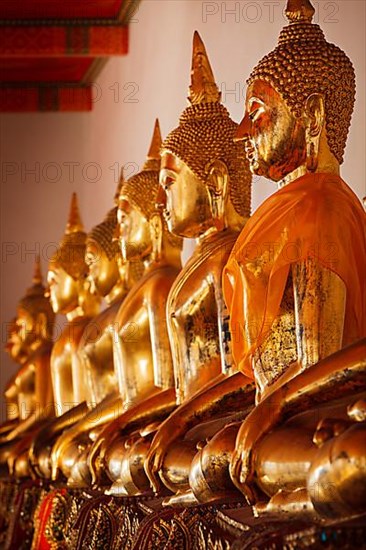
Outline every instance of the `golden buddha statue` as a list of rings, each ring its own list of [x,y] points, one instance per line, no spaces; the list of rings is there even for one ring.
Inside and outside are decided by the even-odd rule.
[[[8,465],[7,461],[11,450],[13,446],[11,441],[9,444],[3,437],[8,435],[20,422],[20,411],[21,409],[19,401],[19,385],[20,379],[16,372],[7,383],[4,392],[4,396],[6,408],[6,420],[0,425],[0,473],[1,477],[8,477],[9,473]],[[22,345],[22,341],[18,334],[19,330],[15,317],[7,326],[7,338],[4,350],[8,353],[12,360],[20,365],[24,364],[28,358],[28,353],[25,353],[25,349]],[[34,383],[33,390],[34,392]]]
[[[4,392],[4,396],[6,408],[6,420],[0,427],[0,435],[9,431],[12,426],[19,418],[18,387],[16,381],[16,372],[7,383]],[[20,365],[24,363],[27,359],[27,355],[23,353],[20,339],[18,335],[18,329],[15,317],[7,326],[7,340],[4,348],[14,362]]]
[[[90,444],[89,431],[97,429],[94,422],[96,406],[110,406],[113,412],[113,403],[121,404],[113,361],[113,329],[116,316],[129,289],[142,272],[138,263],[130,270],[127,264],[121,263],[121,255],[116,236],[117,224],[117,205],[107,215],[103,222],[94,227],[87,236],[86,245],[85,260],[89,268],[89,278],[93,291],[106,300],[107,307],[88,324],[78,346],[78,356],[83,366],[83,371],[87,377],[87,399],[89,412],[73,426],[61,435],[52,449],[53,479],[57,479],[59,467],[68,480],[68,484],[74,486],[88,485],[90,476],[86,460]],[[120,189],[123,183],[123,173],[122,171],[114,202],[118,204]]]
[[[37,429],[49,418],[53,416],[53,397],[50,368],[50,357],[52,346],[52,334],[54,326],[54,315],[48,299],[44,295],[45,289],[42,283],[42,277],[40,267],[40,261],[39,256],[36,261],[32,285],[18,304],[16,321],[11,329],[10,353],[12,357],[20,362],[21,367],[15,376],[12,384],[7,387],[7,394],[17,401],[16,410],[18,417],[18,421],[11,431],[2,437],[2,442],[8,442],[8,453],[7,458],[11,472],[18,476],[25,476],[29,474],[28,466],[26,457],[30,443],[30,438]]]
[[[86,330],[79,346],[79,357],[85,364],[85,370],[88,376],[88,386],[90,394],[89,398],[92,404],[100,403],[107,395],[117,390],[117,380],[113,364],[112,329],[115,318],[121,304],[128,291],[127,268],[123,271],[118,260],[120,253],[117,240],[115,237],[117,225],[117,205],[107,215],[104,221],[92,229],[87,238],[86,247],[86,262],[89,267],[89,277],[95,288],[95,292],[105,300],[108,307],[93,320],[90,330]],[[98,330],[97,335],[93,334],[93,324]]]
[[[177,236],[195,238],[197,243],[194,253],[177,278],[169,294],[167,310],[167,318],[174,368],[177,409],[161,424],[150,445],[137,441],[130,454],[130,463],[134,466],[136,479],[139,465],[142,470],[144,465],[156,491],[162,490],[157,473],[166,487],[175,492],[181,492],[188,488],[188,475],[197,444],[226,424],[239,407],[237,403],[253,402],[254,394],[253,384],[238,387],[234,399],[224,401],[208,399],[209,409],[196,400],[197,395],[205,394],[220,381],[229,379],[233,373],[230,350],[231,346],[227,313],[224,306],[221,281],[223,268],[239,233],[250,213],[250,191],[251,177],[246,159],[240,147],[233,142],[237,127],[220,101],[220,96],[204,46],[199,35],[194,33],[191,81],[189,100],[190,105],[181,115],[179,127],[171,132],[163,144],[160,183],[166,194],[166,218],[169,230]],[[147,487],[140,471],[140,490]],[[203,422],[207,423],[193,433],[191,429]]]
[[[77,354],[78,345],[86,327],[99,311],[100,298],[91,293],[90,284],[87,278],[88,268],[85,262],[85,248],[86,236],[80,216],[75,192],[72,196],[68,222],[65,233],[59,247],[51,259],[47,278],[49,287],[50,300],[53,311],[65,315],[68,321],[59,337],[53,346],[51,358],[51,371],[56,419],[50,422],[38,433],[31,446],[30,459],[38,474],[50,476],[49,454],[51,441],[67,427],[77,421],[87,410],[86,401],[87,397],[86,374]]]
[[[131,441],[139,437],[142,429],[151,430],[151,424],[164,418],[175,406],[173,368],[166,323],[166,302],[170,288],[181,269],[181,256],[182,239],[170,234],[156,205],[160,191],[159,182],[161,134],[157,123],[147,161],[142,171],[124,183],[121,190],[118,213],[122,254],[125,261],[130,263],[143,259],[145,266],[145,274],[132,288],[122,305],[116,319],[114,334],[114,356],[123,408],[118,417],[105,428],[94,444],[90,458],[91,468],[95,478],[98,473],[96,465],[101,465],[105,459],[108,476],[115,482],[111,490],[114,494],[129,490],[128,486],[135,487],[128,465],[124,464]]]
[[[280,189],[259,207],[244,228],[225,267],[223,280],[225,299],[230,315],[230,327],[235,336],[232,349],[235,363],[246,377],[254,379],[257,388],[256,405],[241,425],[230,429],[237,433],[230,466],[231,479],[251,503],[255,504],[272,497],[268,504],[256,507],[258,511],[296,512],[334,516],[344,516],[365,511],[366,494],[365,441],[366,346],[366,311],[364,278],[366,270],[365,214],[359,201],[339,175],[354,103],[355,77],[351,62],[339,48],[327,42],[319,26],[312,23],[314,10],[308,0],[289,0],[286,13],[290,23],[281,32],[278,47],[261,60],[249,76],[244,118],[238,129],[237,140],[243,140],[252,172],[275,181]],[[217,434],[195,459],[190,476],[191,487],[196,495],[205,497],[199,485],[203,457],[214,456],[216,443],[226,437],[227,428]]]

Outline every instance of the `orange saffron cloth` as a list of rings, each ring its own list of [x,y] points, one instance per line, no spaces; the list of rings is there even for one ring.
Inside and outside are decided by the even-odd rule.
[[[347,345],[366,336],[366,214],[358,198],[343,180],[338,175],[322,173],[305,175],[277,191],[264,202],[249,219],[238,238],[223,272],[223,289],[225,301],[229,311],[233,358],[238,368],[253,379],[251,356],[267,335],[278,313],[291,265],[311,257],[317,259],[322,266],[333,271],[343,280],[346,288],[346,304],[343,345]]]

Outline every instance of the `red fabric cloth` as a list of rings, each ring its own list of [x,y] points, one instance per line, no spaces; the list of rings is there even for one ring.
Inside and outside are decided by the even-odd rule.
[[[67,547],[61,536],[60,537],[61,540],[55,539],[53,530],[51,524],[51,516],[54,512],[55,506],[57,506],[57,499],[67,496],[67,489],[63,488],[53,490],[46,495],[41,502],[35,518],[35,527],[32,546],[32,550],[55,550],[56,547],[59,550]]]

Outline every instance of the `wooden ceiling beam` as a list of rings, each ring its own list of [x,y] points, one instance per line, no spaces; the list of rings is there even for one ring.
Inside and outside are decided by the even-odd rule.
[[[2,25],[0,35],[0,57],[12,58],[45,57],[70,57],[74,56],[99,57],[120,56],[128,53],[128,27],[119,24],[109,25],[90,25],[66,24],[56,25],[45,26],[35,25]]]

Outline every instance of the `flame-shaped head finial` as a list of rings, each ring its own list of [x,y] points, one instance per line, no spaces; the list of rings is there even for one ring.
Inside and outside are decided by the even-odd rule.
[[[77,194],[74,192],[72,195],[70,207],[69,216],[66,228],[65,234],[68,234],[80,232],[84,232],[84,229],[79,210]]]
[[[114,201],[115,205],[118,205],[119,198],[122,187],[125,180],[124,179],[124,167],[122,166],[120,173],[119,179],[114,197]]]
[[[286,10],[286,15],[290,23],[294,23],[303,22],[311,23],[315,12],[315,10],[310,1],[311,0],[288,0]]]
[[[204,44],[198,32],[195,31],[193,39],[192,64],[191,75],[191,84],[189,90],[189,100],[192,105],[202,103],[219,102],[221,98],[221,94],[217,86]]]
[[[160,151],[162,143],[162,139],[159,121],[157,118],[155,121],[152,139],[150,145],[146,161],[143,167],[143,170],[160,170]]]
[[[34,285],[42,285],[42,277],[41,266],[40,255],[37,255],[36,258],[34,268],[34,272],[32,281]]]

